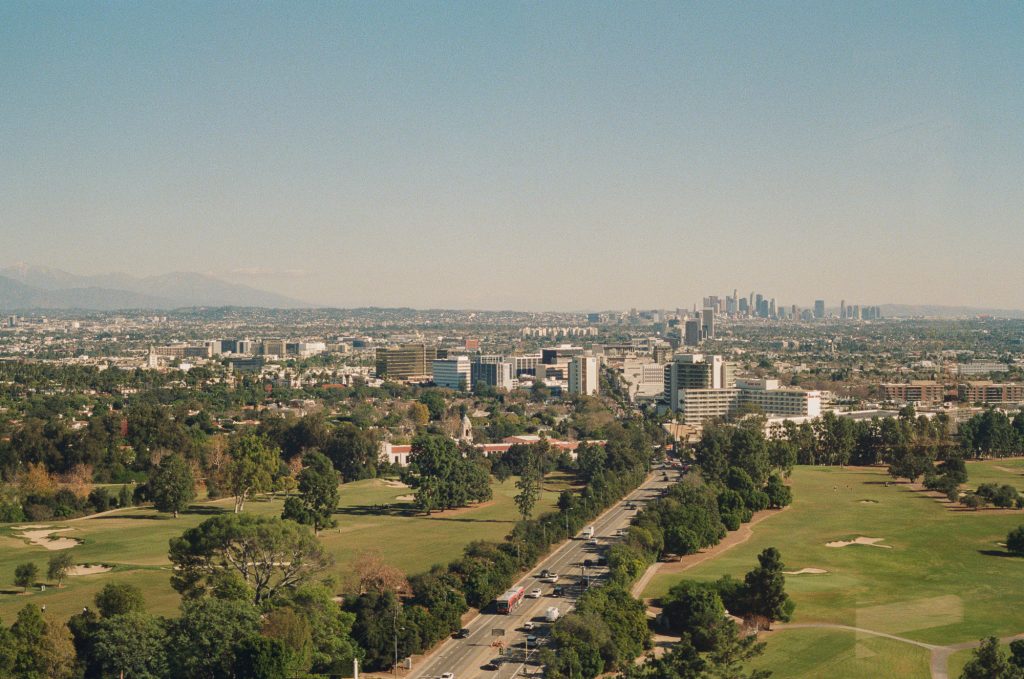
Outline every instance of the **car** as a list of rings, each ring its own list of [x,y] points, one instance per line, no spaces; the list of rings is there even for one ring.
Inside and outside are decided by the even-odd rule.
[[[540,572],[539,577],[542,579],[549,577],[552,574],[550,570],[546,569],[544,569]]]
[[[599,543],[597,539],[595,538],[590,538],[586,543],[587,546],[597,546]]]
[[[555,573],[551,573],[545,578],[544,579],[545,581],[551,583],[557,583],[559,575]]]
[[[556,597],[560,597],[564,594],[563,586],[559,585],[554,587],[552,591],[552,595]]]
[[[523,629],[526,631],[531,631],[535,629],[536,625],[537,624],[532,621],[528,621],[523,624]]]
[[[450,672],[445,672],[440,675],[439,679],[455,679],[455,677],[454,673]]]
[[[461,628],[454,634],[455,638],[462,639],[469,637],[471,632],[468,628]]]
[[[585,559],[583,562],[583,566],[586,568],[592,568],[593,566],[593,561],[590,559]]]
[[[491,661],[484,665],[480,668],[486,671],[497,671],[500,667],[498,663],[494,661]]]
[[[536,588],[531,590],[528,596],[536,599],[542,597],[542,591],[540,588]]]
[[[532,635],[527,635],[525,639],[526,643],[530,645],[535,645],[537,642],[537,637],[538,636],[530,634]]]

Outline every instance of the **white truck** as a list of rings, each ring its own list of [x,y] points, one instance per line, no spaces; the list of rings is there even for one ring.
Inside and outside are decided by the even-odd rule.
[[[545,614],[545,620],[548,622],[554,622],[559,619],[560,613],[559,608],[553,606],[547,608]]]
[[[584,540],[589,540],[594,537],[595,531],[594,526],[588,526],[583,529],[581,534]]]

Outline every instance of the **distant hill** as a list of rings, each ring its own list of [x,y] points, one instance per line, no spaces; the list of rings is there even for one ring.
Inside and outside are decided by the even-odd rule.
[[[299,308],[309,306],[292,298],[243,285],[229,283],[208,275],[189,272],[179,272],[147,277],[136,277],[123,274],[108,274],[93,276],[82,276],[59,270],[20,264],[0,269],[0,309],[76,309],[106,311],[121,309],[168,309],[199,306],[236,306],[278,308]]]
[[[987,315],[1000,318],[1010,318],[1017,319],[1024,318],[1024,310],[1015,310],[961,306],[921,305],[893,304],[885,304],[880,306],[883,316],[888,318],[911,317],[923,317],[948,319],[963,318],[973,318],[978,316]]]

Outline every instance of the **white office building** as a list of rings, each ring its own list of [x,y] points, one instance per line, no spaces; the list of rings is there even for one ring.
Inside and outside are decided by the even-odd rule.
[[[571,395],[596,395],[599,391],[599,382],[598,359],[593,356],[574,356],[569,363],[568,378],[568,390]]]
[[[472,366],[468,356],[458,356],[442,359],[435,359],[432,364],[432,380],[436,386],[463,391],[469,390],[472,384]]]

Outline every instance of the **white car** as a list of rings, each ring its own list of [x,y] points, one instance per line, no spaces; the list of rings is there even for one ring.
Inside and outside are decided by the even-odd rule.
[[[529,596],[531,598],[538,599],[542,597],[542,589],[536,588],[529,592]]]
[[[558,581],[558,575],[555,573],[551,573],[546,579],[545,577],[545,581],[551,583],[557,583]]]
[[[533,621],[528,621],[523,624],[523,629],[526,631],[531,631],[535,629],[536,625]]]

